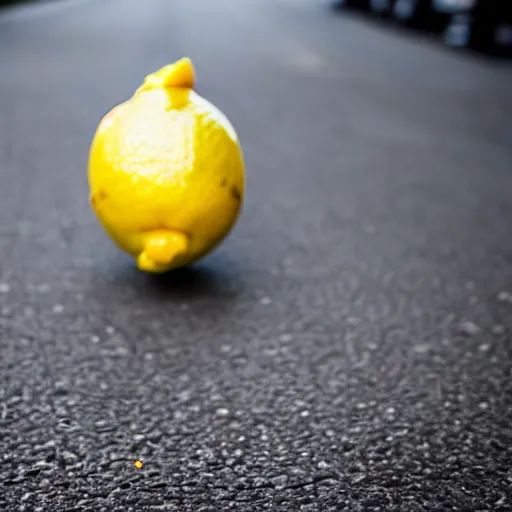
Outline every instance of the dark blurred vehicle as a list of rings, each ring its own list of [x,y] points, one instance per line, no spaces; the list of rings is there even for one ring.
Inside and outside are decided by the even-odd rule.
[[[379,15],[387,16],[391,13],[394,2],[394,0],[369,0],[369,7],[371,11]]]
[[[337,9],[341,9],[345,8],[352,7],[363,9],[368,8],[370,0],[331,0],[330,3],[333,8]]]
[[[512,0],[331,0],[331,5],[338,9],[353,7],[371,11],[380,16],[389,17],[400,24],[414,28],[437,32],[441,32],[445,43],[451,46],[464,47],[486,50],[500,49],[512,54]]]
[[[446,43],[452,46],[472,47],[482,49],[512,51],[512,2],[508,0],[433,0],[433,8],[439,13],[447,16],[447,22],[444,31],[444,39]]]
[[[434,9],[433,4],[435,0],[370,0],[370,9],[374,12],[381,15],[389,16],[401,24],[415,28],[430,29],[441,29],[443,17],[447,16],[440,11]]]

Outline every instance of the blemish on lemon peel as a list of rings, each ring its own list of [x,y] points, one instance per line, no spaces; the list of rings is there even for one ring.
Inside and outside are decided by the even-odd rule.
[[[241,213],[245,187],[245,168],[243,154],[237,134],[227,117],[215,106],[194,91],[195,71],[191,60],[185,57],[146,76],[141,85],[130,99],[114,107],[99,123],[90,148],[88,170],[91,206],[100,223],[116,245],[134,258],[140,270],[148,272],[163,272],[193,263],[215,249],[233,229]]]
[[[241,201],[242,200],[242,196],[240,191],[236,186],[232,186],[231,189],[231,194],[233,198],[237,201]]]
[[[134,463],[135,467],[138,469],[142,469],[144,465],[142,461],[138,460],[137,459]]]

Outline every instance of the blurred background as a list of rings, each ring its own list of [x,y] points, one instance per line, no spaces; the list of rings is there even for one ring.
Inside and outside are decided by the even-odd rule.
[[[485,0],[78,0],[32,1],[0,2],[0,488],[0,509],[7,511],[266,511],[507,511],[512,509],[512,236],[512,87],[510,2]],[[87,163],[91,139],[103,114],[132,95],[146,74],[187,55],[197,68],[197,91],[224,111],[238,131],[247,165],[247,194],[242,215],[234,231],[218,250],[193,267],[161,276],[146,276],[106,238],[88,204]]]
[[[331,4],[333,8],[341,10],[352,7],[357,8],[372,15],[388,19],[401,26],[417,29],[439,35],[440,41],[450,47],[459,47],[475,49],[493,54],[510,55],[512,46],[512,6],[510,2],[499,0],[348,0],[333,0]]]

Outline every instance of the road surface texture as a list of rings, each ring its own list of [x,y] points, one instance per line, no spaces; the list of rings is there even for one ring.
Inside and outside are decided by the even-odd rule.
[[[0,509],[7,512],[252,511],[506,511],[512,508],[512,97],[512,69],[508,63],[450,51],[426,37],[403,32],[355,15],[334,13],[325,2],[301,0],[191,0],[99,1],[91,0],[5,10],[0,15]],[[114,105],[130,96],[146,74],[187,54],[197,66],[198,91],[219,106],[233,121],[243,143],[248,172],[247,199],[238,227],[218,250],[195,267],[160,277],[142,274],[107,238],[89,208],[86,171],[89,144],[100,117]]]

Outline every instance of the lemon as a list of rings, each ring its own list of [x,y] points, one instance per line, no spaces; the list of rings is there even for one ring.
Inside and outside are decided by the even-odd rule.
[[[220,244],[232,229],[240,214],[245,192],[245,171],[243,154],[237,134],[229,120],[218,108],[194,91],[195,72],[191,59],[183,58],[145,77],[144,81],[131,98],[116,106],[101,119],[93,138],[89,154],[88,173],[91,205],[100,223],[116,245],[135,258],[139,269],[148,272],[164,272],[177,267],[186,266],[202,258]]]

